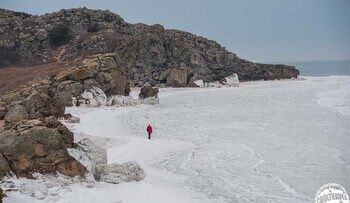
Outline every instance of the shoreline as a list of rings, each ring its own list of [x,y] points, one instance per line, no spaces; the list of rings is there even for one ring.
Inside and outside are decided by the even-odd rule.
[[[120,107],[113,106],[89,107],[79,107],[67,108],[67,112],[82,119],[80,124],[65,123],[75,134],[75,142],[87,137],[100,146],[104,146],[107,150],[108,163],[122,163],[128,161],[137,161],[146,172],[146,178],[140,182],[123,183],[116,185],[100,182],[96,182],[92,188],[81,182],[70,184],[58,190],[54,188],[48,189],[48,195],[54,192],[58,193],[56,202],[63,202],[72,200],[77,201],[87,200],[92,201],[98,201],[103,198],[110,202],[118,200],[128,202],[223,202],[228,201],[226,198],[218,199],[200,191],[184,182],[188,178],[181,173],[177,174],[175,167],[168,171],[164,167],[176,160],[169,159],[174,155],[183,157],[181,165],[186,165],[193,161],[192,154],[198,154],[198,146],[188,139],[184,139],[185,134],[178,134],[169,129],[170,137],[157,130],[154,135],[154,139],[150,141],[146,139],[146,130],[140,134],[138,129],[145,127],[143,122],[148,120],[152,114],[148,115],[147,111],[158,110],[156,111],[166,110],[172,112],[171,108],[189,104],[173,103],[172,99],[167,99],[166,105],[162,105],[153,106],[143,105]],[[243,92],[254,93],[254,91],[269,91],[281,85],[298,88],[325,81],[329,84],[341,84],[343,80],[348,81],[349,76],[332,78],[316,77],[299,82],[294,80],[282,81],[260,81],[251,83],[243,83],[241,87],[221,88],[160,88],[160,100],[170,96],[175,98],[180,97],[191,98],[190,101],[199,101],[201,97],[197,96],[206,94],[223,95],[231,92],[236,94]],[[277,195],[273,198],[283,198],[287,201],[295,198],[302,202],[310,196],[299,193],[300,189],[294,185],[283,176],[276,174],[269,175],[265,172],[266,167],[270,165],[268,157],[259,149],[243,143],[237,145],[234,141],[234,148],[238,149],[244,145],[243,150],[252,149],[254,154],[259,154],[259,159],[254,158],[252,167],[253,173],[267,176],[268,181],[280,182],[287,191],[292,191],[292,197]],[[257,128],[264,131],[268,125],[256,123],[242,123],[242,127]],[[316,100],[312,103],[319,105],[314,107],[335,115],[335,111],[318,104]],[[18,181],[34,185],[39,184],[41,180],[22,180]],[[22,195],[25,200],[33,202],[42,202],[42,201]],[[126,129],[125,122],[131,122],[135,129]],[[9,195],[8,200],[12,201],[17,192]],[[179,122],[169,117],[168,122]],[[322,92],[332,88],[326,85]],[[45,196],[44,201],[50,201],[50,197]],[[132,114],[126,121],[124,116]],[[255,131],[248,130],[253,136]],[[196,92],[195,97],[189,95]],[[164,124],[158,122],[158,127]],[[242,195],[242,201],[247,199]],[[234,153],[228,150],[227,154]],[[139,116],[143,119],[135,119]]]

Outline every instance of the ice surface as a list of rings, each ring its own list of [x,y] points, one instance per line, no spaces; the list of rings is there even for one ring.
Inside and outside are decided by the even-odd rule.
[[[107,149],[108,163],[122,163],[128,161],[137,161],[146,172],[146,178],[140,182],[124,183],[117,185],[97,182],[93,188],[89,188],[80,183],[71,184],[68,191],[58,193],[58,202],[203,202],[312,202],[317,190],[326,183],[335,182],[349,190],[350,186],[350,115],[343,112],[349,112],[349,93],[350,77],[341,76],[306,78],[306,80],[290,80],[241,83],[239,88],[173,88],[159,89],[160,104],[153,106],[141,105],[129,107],[70,108],[66,111],[81,118],[80,124],[68,124],[76,134],[76,139],[83,139],[81,135],[88,136]],[[149,123],[153,128],[152,140],[146,139],[146,128]],[[8,200],[28,198],[10,193]]]
[[[332,108],[338,111],[339,113],[350,116],[350,84],[348,83],[344,85],[344,81],[345,83],[347,81],[347,77],[336,76],[338,77],[333,76],[328,78],[334,78],[333,87],[335,84],[337,88],[332,88],[332,89],[320,92],[317,95],[318,99],[318,103],[319,105]]]

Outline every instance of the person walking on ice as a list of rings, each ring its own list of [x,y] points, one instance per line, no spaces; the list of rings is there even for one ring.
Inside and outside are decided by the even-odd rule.
[[[151,139],[152,128],[149,124],[147,128],[148,135],[148,139]]]

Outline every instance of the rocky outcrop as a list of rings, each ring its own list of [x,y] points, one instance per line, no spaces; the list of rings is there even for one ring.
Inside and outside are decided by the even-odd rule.
[[[98,55],[92,56],[83,61],[81,65],[66,71],[61,72],[55,76],[40,81],[27,88],[5,94],[1,98],[5,113],[4,114],[5,124],[4,128],[0,128],[0,179],[4,176],[13,175],[32,178],[32,174],[36,172],[44,174],[60,172],[65,175],[72,176],[83,176],[86,171],[85,167],[75,159],[69,155],[67,149],[74,146],[74,135],[67,127],[56,119],[65,115],[65,107],[73,104],[73,102],[78,105],[85,102],[81,95],[86,91],[92,88],[98,88],[107,97],[111,97],[117,95],[128,95],[130,90],[128,81],[122,69],[119,68],[113,58],[106,55]]]
[[[165,82],[167,86],[178,87],[184,87],[189,86],[190,82],[190,80],[193,76],[194,74],[193,70],[187,67],[180,67],[182,68],[177,68],[168,70],[163,72],[162,73],[159,78],[160,81]]]
[[[28,119],[29,117],[29,115],[25,106],[21,104],[17,104],[15,105],[9,109],[5,116],[5,120],[10,123],[16,123],[24,119]]]
[[[54,116],[49,116],[51,117],[46,117],[44,120],[45,125],[50,128],[56,128],[58,132],[59,133],[61,138],[64,142],[67,148],[72,147],[73,147],[74,135],[66,126],[57,120]]]
[[[268,80],[298,77],[299,71],[293,67],[284,65],[273,65],[253,63],[238,57],[214,41],[190,33],[177,30],[167,30],[158,24],[150,26],[143,24],[128,24],[119,16],[109,11],[94,10],[81,8],[64,10],[40,16],[35,16],[23,13],[14,12],[2,9],[0,13],[0,67],[15,65],[30,65],[54,62],[76,63],[91,55],[111,53],[111,62],[106,61],[106,67],[110,62],[116,64],[122,71],[105,72],[99,76],[102,80],[107,80],[111,76],[115,78],[124,77],[123,72],[133,85],[142,87],[147,81],[154,85],[164,82],[169,85],[180,86],[189,86],[193,84],[188,79],[192,77],[192,81],[201,80],[205,82],[219,81],[236,72],[241,80]],[[79,79],[86,80],[87,85],[91,85],[97,81],[87,79],[94,73],[89,70],[83,73],[78,71],[71,79],[75,81]],[[124,83],[113,83],[122,89]],[[186,72],[179,67],[187,67]],[[169,74],[167,78],[163,76]]]
[[[156,97],[159,91],[158,88],[154,88],[148,83],[142,87],[140,92],[139,94],[139,98],[143,99],[151,97]]]
[[[0,140],[2,141],[0,144],[0,179],[4,176],[13,174],[19,177],[33,178],[31,174],[36,173],[47,174],[59,172],[62,174],[69,176],[83,176],[86,172],[86,168],[74,158],[69,155],[66,146],[72,144],[73,135],[69,130],[62,126],[51,118],[46,119],[47,123],[42,122],[39,120],[23,120],[16,124],[16,126],[0,133]]]
[[[30,87],[26,88],[3,95],[1,99],[5,107],[2,108],[5,120],[7,125],[13,125],[24,119],[42,119],[46,117],[53,116],[60,117],[64,116],[65,107],[73,105],[73,98],[77,105],[88,102],[81,97],[85,91],[89,91],[93,88],[99,88],[108,97],[115,95],[128,95],[130,91],[129,83],[125,74],[122,69],[120,69],[113,58],[107,55],[96,55],[88,58],[79,66],[66,71],[62,71],[54,77],[45,79],[34,84]]]
[[[58,74],[54,79],[62,84],[60,90],[66,92],[70,92],[74,96],[80,95],[83,91],[96,87],[100,88],[107,96],[118,95],[128,95],[130,91],[129,83],[125,74],[121,68],[118,65],[113,57],[107,54],[105,55],[99,55],[93,56],[88,58],[83,61],[81,67],[73,69],[69,71],[64,71]]]
[[[107,11],[83,9],[73,9],[65,10],[40,16],[36,16],[28,14],[10,11],[3,9],[0,10],[0,37],[0,66],[13,65],[19,65],[40,64],[55,60],[59,60],[67,55],[64,51],[66,46],[79,36],[83,36],[103,31],[110,32],[115,32],[125,34],[133,34],[133,28],[117,15]],[[111,51],[107,45],[103,46],[97,46],[101,40],[99,36],[90,36],[85,41],[82,37],[79,42],[83,50],[92,54],[102,53],[106,53]],[[74,47],[67,47],[66,49],[74,49]],[[69,51],[74,52],[74,50]]]

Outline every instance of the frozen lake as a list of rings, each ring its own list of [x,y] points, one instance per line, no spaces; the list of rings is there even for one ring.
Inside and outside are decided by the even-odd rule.
[[[317,190],[326,183],[335,182],[350,190],[350,114],[350,76],[333,76],[329,77],[309,78],[305,81],[274,81],[245,83],[238,88],[204,89],[161,89],[160,94],[160,105],[117,108],[96,109],[79,115],[82,119],[80,124],[76,126],[78,131],[91,135],[113,138],[130,138],[129,143],[137,143],[108,149],[109,162],[127,161],[131,159],[140,162],[143,167],[152,171],[152,177],[165,176],[162,172],[182,178],[168,185],[202,195],[211,201],[242,202],[312,202]],[[153,141],[146,140],[146,127],[148,123],[153,126]],[[163,181],[172,181],[172,179],[164,177]],[[72,109],[73,113],[79,114],[77,109]],[[177,145],[173,143],[179,141]]]
[[[311,77],[304,81],[294,80],[243,83],[239,88],[174,89],[170,88],[160,90],[160,105],[153,106],[82,108],[70,108],[66,110],[81,118],[81,123],[68,125],[75,133],[76,142],[82,138],[83,133],[107,149],[108,163],[120,163],[128,161],[138,161],[146,173],[146,178],[140,182],[124,183],[116,185],[99,182],[88,188],[85,183],[78,182],[60,187],[46,188],[45,180],[13,180],[19,184],[26,183],[27,190],[39,193],[43,198],[33,198],[17,192],[9,193],[6,202],[132,202],[248,202],[313,202],[316,192],[322,185],[332,182],[340,184],[350,191],[350,76],[331,76],[329,77]],[[148,124],[152,125],[154,131],[152,140],[147,139],[146,128]]]

